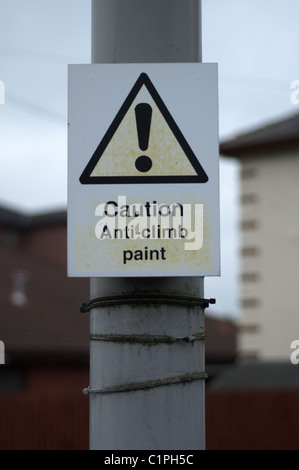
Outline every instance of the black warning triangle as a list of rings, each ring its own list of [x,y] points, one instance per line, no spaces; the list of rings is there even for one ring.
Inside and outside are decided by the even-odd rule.
[[[134,183],[138,184],[147,183],[207,183],[208,177],[168,110],[154,86],[146,73],[141,73],[117,114],[84,170],[79,179],[82,184],[130,184]],[[136,168],[143,174],[137,176],[127,175],[92,175],[94,170],[124,118],[143,85],[145,86],[155,103],[185,155],[189,161],[194,171],[194,174],[185,174],[157,175],[149,174],[147,177],[144,173],[150,169],[151,165],[151,159],[146,156],[142,156],[137,159],[135,163]],[[146,110],[139,110],[144,117],[147,114],[146,120],[150,119]]]

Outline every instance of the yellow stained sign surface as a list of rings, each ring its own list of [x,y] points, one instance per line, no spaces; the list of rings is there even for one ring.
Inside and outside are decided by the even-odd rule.
[[[92,64],[88,66],[70,66],[68,164],[68,276],[85,277],[118,277],[211,276],[220,274],[218,160],[219,146],[217,132],[217,92],[216,67],[212,64],[157,64]],[[166,80],[169,75],[171,84]],[[80,95],[82,89],[87,91]]]
[[[168,110],[147,74],[143,73],[139,77],[106,133],[103,137],[80,177],[81,184],[149,183],[165,182],[169,183],[186,182],[195,182],[204,183],[208,182],[208,177]]]
[[[91,174],[91,176],[139,176],[145,173],[147,176],[196,175],[196,172],[181,147],[169,126],[144,85],[138,95],[132,104]],[[143,152],[138,145],[138,130],[135,109],[137,105],[146,103],[152,108],[152,115],[148,131],[149,135],[148,142],[148,148]],[[137,158],[145,156],[151,160],[152,166],[146,171],[139,171],[136,165]]]

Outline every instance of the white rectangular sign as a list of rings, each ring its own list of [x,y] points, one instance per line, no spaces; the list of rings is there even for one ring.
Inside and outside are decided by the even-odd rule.
[[[166,276],[211,276],[220,274],[219,211],[219,165],[217,64],[111,64],[69,65],[68,217],[68,275],[77,277]]]

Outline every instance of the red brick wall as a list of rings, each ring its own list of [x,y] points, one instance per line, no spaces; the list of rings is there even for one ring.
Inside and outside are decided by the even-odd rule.
[[[0,396],[0,450],[87,450],[89,446],[89,397],[82,394],[82,388],[88,385],[88,373],[79,371],[68,372],[58,371],[36,371],[29,374],[27,392]],[[206,450],[299,450],[299,390],[271,391],[259,391],[219,391],[206,393]]]
[[[67,234],[65,225],[56,225],[58,226],[43,227],[28,231],[24,233],[19,232],[19,247],[34,254],[42,255],[59,262],[64,266],[66,266],[67,256]]]
[[[0,395],[0,450],[81,450],[88,449],[89,443],[89,397],[82,394],[82,389],[89,385],[89,375],[87,371],[65,370],[44,370],[33,370],[26,377],[26,392]]]
[[[55,393],[43,392],[42,394],[22,395],[13,395],[0,397],[0,450],[81,450],[88,449],[89,436],[88,432],[88,398],[83,396],[79,398],[76,394],[61,392],[63,393]]]
[[[207,392],[206,397],[206,425],[207,449],[214,450],[299,450],[299,389],[286,390],[230,391]]]

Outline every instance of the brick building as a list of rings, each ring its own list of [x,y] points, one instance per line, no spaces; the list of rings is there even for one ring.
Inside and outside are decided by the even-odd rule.
[[[1,268],[0,297],[1,301],[0,322],[0,339],[5,343],[5,365],[0,366],[0,449],[88,449],[89,412],[88,398],[82,394],[82,389],[89,385],[89,314],[80,312],[81,305],[89,299],[89,278],[68,278],[66,267],[66,211],[29,216],[1,206],[0,211],[0,252]],[[236,329],[233,323],[228,320],[220,321],[206,315],[206,360],[209,383],[223,367],[234,362]]]

